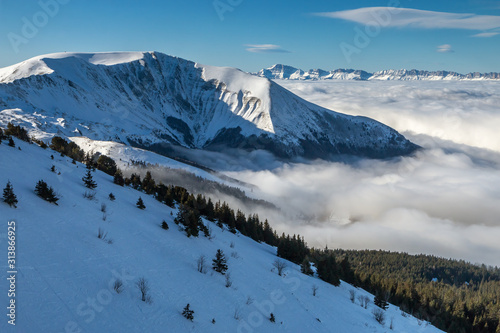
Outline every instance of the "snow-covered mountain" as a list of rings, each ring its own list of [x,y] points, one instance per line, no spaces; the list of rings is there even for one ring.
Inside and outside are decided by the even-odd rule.
[[[83,198],[87,190],[81,179],[85,173],[85,166],[46,149],[14,139],[16,147],[9,147],[5,139],[0,145],[0,183],[3,188],[9,179],[18,200],[17,209],[0,201],[0,214],[4,224],[0,234],[0,243],[6,252],[8,238],[7,223],[12,226],[9,241],[15,243],[15,274],[15,283],[7,279],[8,264],[6,259],[1,262],[0,284],[2,304],[7,305],[14,298],[15,327],[7,322],[12,319],[4,314],[0,324],[0,332],[152,332],[336,332],[340,333],[363,332],[389,332],[390,324],[394,332],[411,333],[440,333],[438,329],[409,315],[392,305],[385,311],[386,323],[382,326],[374,320],[373,295],[343,282],[337,288],[315,277],[301,274],[299,266],[290,262],[281,277],[273,269],[277,249],[219,228],[215,223],[203,220],[212,230],[212,239],[203,236],[188,238],[173,221],[177,211],[138,191],[113,184],[112,177],[98,171],[92,174],[97,186],[94,199]],[[231,286],[226,286],[225,277],[211,269],[211,261],[219,248],[227,255]],[[42,200],[34,192],[35,185],[42,178],[60,197],[57,206]],[[136,283],[142,277],[148,283],[151,302],[143,302]],[[366,309],[357,300],[349,301],[351,289],[360,297],[366,296],[369,301]],[[197,261],[201,255],[206,255],[207,267],[205,275],[197,270]],[[195,317],[191,322],[182,316],[182,310],[189,303]],[[135,204],[140,195],[147,209],[139,210]],[[118,278],[123,282],[119,294],[114,287]],[[171,227],[164,231],[160,226],[163,220]],[[117,200],[109,201],[108,194],[112,192]],[[15,289],[15,296],[8,295],[9,288]],[[271,312],[276,319],[274,323],[269,320]],[[99,229],[105,236],[98,239]],[[315,296],[312,291],[314,285],[317,291]]]
[[[398,80],[402,81],[419,80],[500,80],[500,73],[474,73],[462,74],[454,72],[444,71],[439,71],[409,70],[404,69],[400,70],[384,70],[371,73],[360,70],[346,69],[339,69],[328,71],[318,69],[314,69],[306,71],[289,66],[278,64],[269,68],[260,70],[256,75],[260,77],[264,77],[273,80],[277,79],[288,80]]]
[[[31,128],[31,133],[42,137],[48,133],[70,136],[81,135],[96,140],[116,141],[160,151],[165,148],[164,143],[199,149],[220,150],[227,147],[249,150],[263,149],[285,158],[296,156],[327,159],[339,154],[349,154],[373,157],[387,157],[408,154],[417,147],[394,130],[372,119],[343,115],[307,102],[273,82],[235,69],[207,66],[156,52],[120,52],[116,53],[62,53],[40,56],[0,70],[0,122],[5,123],[9,121]]]

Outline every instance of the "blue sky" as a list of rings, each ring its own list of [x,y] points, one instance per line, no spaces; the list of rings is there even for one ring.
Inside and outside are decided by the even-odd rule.
[[[352,68],[373,71],[385,69],[413,68],[431,70],[451,70],[461,72],[500,72],[500,2],[496,0],[355,0],[351,1],[321,0],[298,1],[294,0],[200,0],[167,1],[107,0],[103,1],[85,0],[0,0],[0,67],[7,66],[37,55],[56,52],[149,51],[158,51],[210,65],[237,67],[252,72],[279,62],[304,69],[317,68],[329,69]],[[399,7],[398,11],[385,8],[373,9],[368,7]],[[377,21],[373,18],[377,16],[383,18]]]

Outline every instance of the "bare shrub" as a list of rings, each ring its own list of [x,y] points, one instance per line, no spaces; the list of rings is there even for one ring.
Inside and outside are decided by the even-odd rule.
[[[353,289],[349,290],[349,297],[352,303],[356,302],[355,301],[355,298],[356,294],[355,290],[351,290]]]
[[[86,191],[83,195],[83,197],[87,199],[92,201],[96,199],[95,198],[96,193],[92,191]]]
[[[277,270],[279,276],[282,276],[284,270],[287,266],[286,262],[280,259],[276,259],[273,263],[273,265]]]
[[[106,240],[107,236],[107,231],[106,233],[103,229],[99,228],[98,231],[98,236],[97,236],[99,239]]]
[[[240,320],[241,316],[241,311],[239,306],[236,306],[234,312],[233,316],[235,318],[233,319]]]
[[[313,296],[316,296],[318,288],[318,287],[317,285],[313,285],[312,288],[312,292]]]
[[[117,281],[116,279],[113,285],[113,289],[115,290],[115,292],[119,294],[120,293],[123,291],[123,283],[121,279],[117,279]]]
[[[197,270],[201,273],[205,274],[206,272],[206,257],[204,255],[200,255],[197,261]]]
[[[372,312],[374,317],[377,322],[383,326],[385,323],[385,313],[382,309],[378,308],[375,308]]]
[[[358,295],[357,299],[358,299],[360,306],[363,307],[364,300],[364,296],[362,295]]]
[[[147,302],[149,300],[148,304],[149,303],[151,302],[151,299],[149,295],[149,291],[150,289],[148,281],[143,277],[141,277],[136,283],[136,285],[140,291],[142,296],[141,299],[143,302]]]
[[[231,275],[228,271],[225,275],[225,287],[227,288],[231,287],[233,282],[232,283]]]
[[[370,298],[367,296],[363,296],[363,306],[366,310],[367,309],[368,305],[370,302]]]

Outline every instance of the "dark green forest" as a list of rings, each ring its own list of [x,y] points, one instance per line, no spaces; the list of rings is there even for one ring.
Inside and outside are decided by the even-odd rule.
[[[374,294],[383,295],[390,303],[400,306],[402,310],[424,320],[428,320],[437,327],[448,332],[500,332],[500,269],[496,267],[488,267],[484,265],[475,265],[462,261],[448,259],[427,255],[411,255],[404,253],[368,250],[360,251],[338,249],[330,252],[339,260],[347,258],[354,275],[351,279],[343,277],[346,281],[365,289]]]

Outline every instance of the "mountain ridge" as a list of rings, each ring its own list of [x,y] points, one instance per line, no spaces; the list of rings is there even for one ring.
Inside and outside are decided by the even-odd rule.
[[[500,73],[493,72],[489,73],[483,73],[475,72],[466,74],[462,74],[451,71],[431,71],[411,69],[411,70],[404,69],[396,70],[383,70],[371,73],[362,70],[346,69],[339,69],[328,71],[320,69],[311,69],[307,71],[290,66],[281,64],[276,64],[268,68],[262,69],[254,75],[261,77],[265,77],[269,79],[298,80],[360,80],[364,81],[373,80],[399,80],[403,81],[412,80],[500,80]]]
[[[232,68],[208,66],[156,52],[114,52],[110,53],[59,53],[39,56],[0,70],[0,121],[4,123],[10,121],[28,126],[35,135],[46,136],[61,134],[68,136],[82,135],[97,140],[111,140],[141,147],[152,147],[158,151],[165,150],[164,144],[219,151],[229,148],[251,151],[264,149],[281,158],[304,157],[308,159],[327,159],[343,154],[379,158],[406,155],[418,148],[393,129],[369,118],[348,116],[318,106],[304,100],[266,78],[261,78]]]

